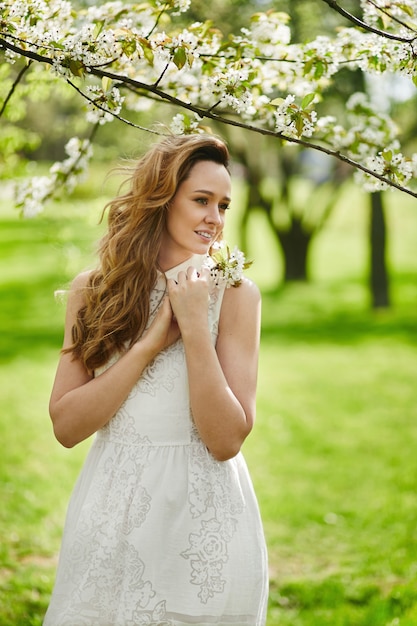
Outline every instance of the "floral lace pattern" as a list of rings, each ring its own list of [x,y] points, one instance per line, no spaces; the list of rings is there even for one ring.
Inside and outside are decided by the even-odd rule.
[[[177,342],[167,348],[164,352],[159,354],[147,367],[134,389],[135,390],[155,396],[161,388],[169,392],[173,391],[176,380],[180,377],[185,358],[181,342]],[[170,357],[169,361],[167,357]]]
[[[90,499],[83,508],[77,524],[77,533],[67,545],[63,544],[62,558],[66,565],[61,571],[64,582],[70,585],[71,595],[66,622],[51,622],[71,625],[113,624],[131,626],[150,624],[170,625],[170,620],[166,619],[164,602],[160,602],[149,608],[156,594],[152,582],[145,577],[145,564],[138,549],[131,540],[132,533],[144,524],[151,506],[151,497],[140,481],[148,465],[149,449],[147,438],[133,432],[133,418],[122,411],[111,424],[112,428],[105,427],[95,443],[95,451],[104,450],[106,433],[114,437],[131,437],[131,446],[115,443],[112,455],[103,458],[102,471],[96,474],[90,485]],[[82,606],[94,607],[88,620],[81,621]],[[129,581],[122,587],[114,581]],[[123,494],[119,492],[118,486],[123,486]]]
[[[204,447],[194,446],[190,461],[190,489],[188,498],[191,516],[200,520],[199,532],[189,533],[189,548],[182,552],[182,556],[190,560],[192,572],[191,577],[191,583],[200,587],[198,596],[204,604],[217,593],[223,593],[225,581],[222,577],[223,564],[229,560],[228,545],[234,534],[238,523],[236,517],[244,512],[245,505],[239,490],[232,489],[235,485],[227,463],[213,462],[212,458]],[[198,434],[194,430],[194,437],[198,439]]]

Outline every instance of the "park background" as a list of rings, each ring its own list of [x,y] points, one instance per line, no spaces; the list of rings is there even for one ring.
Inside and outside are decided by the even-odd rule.
[[[307,167],[295,147],[286,162],[280,146],[235,133],[227,138],[232,149],[234,190],[226,231],[228,243],[241,245],[253,263],[247,274],[262,288],[263,308],[257,422],[243,449],[260,503],[269,552],[271,583],[268,626],[415,626],[417,622],[417,469],[416,440],[417,200],[397,191],[380,193],[385,227],[384,264],[388,301],[377,305],[370,285],[372,196],[359,188],[348,172],[336,172],[319,160],[318,169],[327,171],[324,179],[310,175],[318,166],[310,160]],[[58,112],[59,93],[43,106],[42,117],[32,108],[25,123],[44,138],[28,157],[28,165],[0,182],[0,395],[2,414],[0,421],[0,489],[0,626],[40,626],[51,593],[67,501],[91,441],[67,451],[55,441],[48,415],[48,402],[62,338],[66,289],[75,273],[94,264],[95,243],[104,229],[98,220],[105,204],[117,190],[120,179],[106,175],[124,156],[137,156],[150,139],[115,122],[100,131],[94,164],[86,181],[71,195],[50,203],[35,219],[23,219],[13,205],[12,181],[35,170],[46,171],[52,160],[60,158],[71,127],[80,123],[70,97]],[[301,224],[312,230],[302,275],[289,275],[280,235]],[[412,144],[417,118],[415,100],[400,112]],[[318,23],[309,14],[298,26],[311,29]],[[281,193],[290,163],[292,188]],[[262,179],[256,185],[249,176],[260,164]],[[335,89],[332,98],[343,102],[344,91]],[[267,215],[272,203],[275,231]],[[253,189],[262,189],[263,196],[251,197]]]

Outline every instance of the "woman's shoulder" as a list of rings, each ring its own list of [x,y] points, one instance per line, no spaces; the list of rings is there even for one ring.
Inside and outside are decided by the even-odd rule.
[[[83,290],[87,285],[90,277],[93,271],[94,270],[87,270],[80,273],[72,280],[70,289],[75,292]]]
[[[239,285],[226,288],[224,295],[224,302],[238,306],[245,303],[251,303],[257,304],[261,299],[261,293],[256,283],[246,277],[243,277]]]
[[[75,313],[84,306],[85,302],[85,290],[88,284],[88,282],[93,270],[88,270],[80,273],[72,280],[68,293],[68,298],[67,305],[69,312]]]
[[[238,286],[226,288],[224,293],[220,317],[220,322],[221,326],[226,327],[237,325],[241,322],[245,325],[250,319],[257,319],[260,317],[261,299],[261,294],[257,285],[250,279],[244,277]]]
[[[260,331],[261,309],[261,296],[259,288],[254,282],[247,278],[243,278],[239,286],[226,289],[224,295],[220,313],[219,321],[218,340],[222,338],[227,341],[230,338],[236,338],[244,344],[258,341]]]

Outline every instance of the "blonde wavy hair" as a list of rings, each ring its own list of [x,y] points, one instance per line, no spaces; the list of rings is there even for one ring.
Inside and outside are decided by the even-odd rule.
[[[167,210],[181,183],[187,179],[193,166],[199,161],[213,161],[229,168],[229,152],[223,141],[211,135],[190,135],[186,136],[170,136],[155,145],[141,158],[130,172],[129,190],[108,203],[103,211],[108,210],[108,230],[99,245],[99,267],[91,273],[84,291],[84,306],[80,309],[72,331],[73,344],[65,350],[82,361],[88,370],[92,371],[105,364],[114,353],[123,351],[141,336],[149,319],[150,294],[157,280],[158,260],[162,237],[166,224]]]

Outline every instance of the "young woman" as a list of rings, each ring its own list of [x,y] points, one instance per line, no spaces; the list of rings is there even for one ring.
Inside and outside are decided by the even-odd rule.
[[[43,626],[158,626],[207,625],[264,626],[267,597],[267,559],[260,515],[250,479],[240,448],[254,424],[260,317],[260,291],[248,279],[237,277],[238,286],[229,288],[220,274],[210,270],[210,250],[221,237],[231,194],[227,147],[220,139],[207,135],[165,138],[140,159],[132,175],[130,190],[110,203],[107,233],[101,242],[99,268],[75,278],[69,296],[63,349],[50,399],[50,412],[56,438],[68,448],[97,433],[69,504],[55,586]]]

